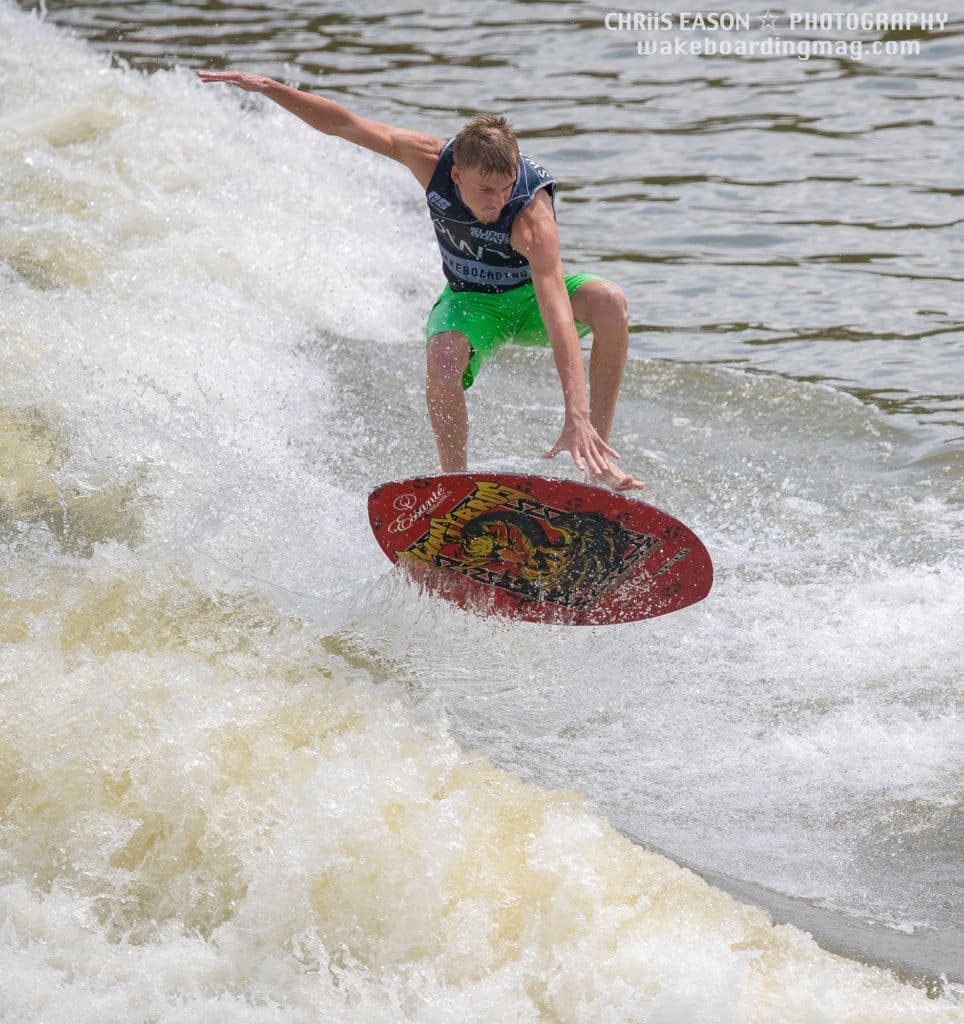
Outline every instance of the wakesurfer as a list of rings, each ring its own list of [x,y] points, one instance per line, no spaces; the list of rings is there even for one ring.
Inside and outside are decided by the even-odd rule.
[[[316,129],[393,159],[410,169],[424,191],[441,253],[446,285],[430,313],[426,327],[427,356],[426,399],[443,473],[467,471],[468,419],[465,395],[484,361],[510,341],[551,347],[564,398],[564,425],[557,441],[542,457],[551,458],[568,449],[578,470],[589,473],[592,482],[622,491],[644,486],[613,463],[619,456],[608,444],[628,348],[628,321],[625,295],[617,285],[593,274],[564,274],[553,202],[555,181],[543,167],[519,152],[514,127],[502,116],[483,114],[472,118],[452,140],[394,127],[356,115],[339,103],[252,73],[198,71],[202,83],[224,83],[265,96]],[[591,405],[587,398],[580,337],[593,333],[589,370]]]

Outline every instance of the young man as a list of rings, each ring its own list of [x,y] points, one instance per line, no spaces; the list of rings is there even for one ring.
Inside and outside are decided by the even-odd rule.
[[[568,449],[578,469],[590,473],[592,482],[620,490],[642,488],[642,484],[613,465],[617,454],[608,443],[629,341],[625,298],[618,286],[592,275],[564,275],[552,200],[555,183],[545,170],[519,153],[514,133],[506,119],[483,114],[469,122],[453,140],[396,128],[357,116],[338,103],[247,72],[197,72],[202,82],[222,82],[266,96],[316,129],[391,158],[408,167],[426,193],[448,283],[432,310],[427,326],[427,403],[443,472],[465,472],[467,465],[468,421],[464,390],[471,385],[483,360],[509,340],[551,345],[562,387],[565,411],[564,428],[546,459]],[[590,362],[590,410],[579,338],[592,330],[594,338]]]

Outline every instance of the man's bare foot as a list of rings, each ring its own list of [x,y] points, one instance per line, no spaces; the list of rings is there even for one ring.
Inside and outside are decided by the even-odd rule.
[[[589,474],[589,483],[595,486],[603,486],[618,491],[636,490],[644,488],[644,483],[638,481],[631,475],[621,471],[610,460],[607,470],[600,474]]]

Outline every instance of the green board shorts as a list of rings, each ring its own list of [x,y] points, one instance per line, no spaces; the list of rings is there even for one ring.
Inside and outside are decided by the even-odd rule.
[[[462,380],[463,388],[468,389],[475,380],[484,361],[492,357],[500,348],[509,343],[526,346],[549,346],[549,339],[538,307],[533,285],[529,283],[502,293],[456,292],[447,284],[430,312],[425,329],[426,340],[439,333],[456,331],[466,336],[470,345],[470,360]],[[597,275],[585,273],[566,275],[564,279],[569,297],[586,281],[603,279]],[[589,325],[576,320],[575,325],[580,339],[592,331]]]

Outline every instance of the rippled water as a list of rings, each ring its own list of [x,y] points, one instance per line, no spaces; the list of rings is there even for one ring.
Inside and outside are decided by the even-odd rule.
[[[817,60],[638,56],[635,34],[607,31],[602,10],[580,3],[357,9],[346,4],[48,3],[46,25],[0,4],[0,238],[3,728],[0,744],[0,973],[17,981],[0,996],[0,1010],[19,1020],[216,1020],[219,1005],[248,1020],[451,1020],[871,1020],[954,1020],[962,969],[960,816],[962,255],[960,157],[964,22],[892,38],[921,44],[918,57]],[[423,408],[420,326],[441,277],[418,190],[400,169],[313,133],[262,101],[197,83],[187,69],[242,65],[332,94],[363,114],[447,135],[474,109],[509,110],[528,151],[556,174],[566,268],[602,271],[625,286],[632,307],[632,352],[616,429],[624,464],[647,479],[648,499],[690,522],[712,550],[718,581],[708,602],[643,628],[575,632],[476,621],[419,599],[389,573],[364,523],[364,496],[374,484],[435,466]],[[558,424],[558,388],[542,352],[507,351],[471,394],[474,461],[532,472]],[[821,952],[797,929],[781,929],[617,834],[620,830],[861,961],[889,964],[942,1000]],[[72,27],[94,48],[62,38],[53,26]]]

